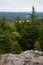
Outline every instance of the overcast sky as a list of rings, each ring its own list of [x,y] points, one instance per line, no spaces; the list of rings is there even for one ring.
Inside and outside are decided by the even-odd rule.
[[[20,11],[26,12],[31,11],[32,6],[34,5],[36,11],[43,11],[43,0],[0,0],[0,11],[14,11],[18,12],[16,11],[20,12],[18,11],[22,12]]]

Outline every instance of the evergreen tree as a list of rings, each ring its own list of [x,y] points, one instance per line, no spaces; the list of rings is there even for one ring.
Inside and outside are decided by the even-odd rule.
[[[32,8],[32,14],[30,15],[31,21],[32,24],[37,21],[37,17],[34,6]]]

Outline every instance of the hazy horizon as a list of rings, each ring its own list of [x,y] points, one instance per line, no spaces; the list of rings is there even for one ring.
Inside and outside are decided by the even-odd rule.
[[[29,13],[27,12],[31,13],[33,11],[27,11],[29,12],[25,11],[0,11],[0,13],[2,12],[5,13],[9,12],[8,13],[10,12],[11,13],[16,13],[14,12],[20,13],[24,12],[25,13]],[[43,14],[43,11],[36,11],[36,13],[41,13],[42,12]]]

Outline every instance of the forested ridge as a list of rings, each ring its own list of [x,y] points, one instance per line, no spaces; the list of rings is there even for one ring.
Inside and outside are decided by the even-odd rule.
[[[32,7],[32,13],[29,17],[29,18],[28,22],[24,17],[24,21],[19,22],[21,21],[19,20],[21,20],[19,16],[18,16],[15,18],[13,23],[10,23],[6,22],[6,21],[5,17],[0,17],[0,54],[9,53],[19,54],[20,53],[23,51],[28,50],[32,50],[30,49],[36,50],[43,51],[43,18],[41,19],[37,17],[34,7]]]

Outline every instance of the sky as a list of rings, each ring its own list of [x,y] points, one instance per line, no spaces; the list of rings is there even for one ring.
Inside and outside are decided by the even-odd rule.
[[[1,11],[14,12],[30,12],[32,10],[32,6],[34,6],[36,11],[42,11],[43,13],[43,0],[0,0],[0,11]]]

